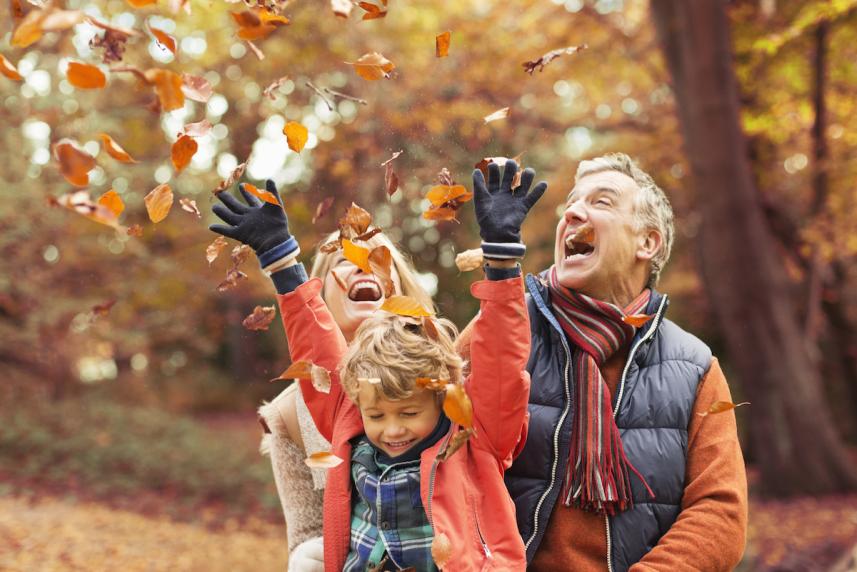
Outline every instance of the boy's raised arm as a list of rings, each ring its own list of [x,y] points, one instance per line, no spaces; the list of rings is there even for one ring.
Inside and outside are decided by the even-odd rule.
[[[530,191],[535,172],[528,168],[522,173],[520,185],[512,191],[517,164],[510,160],[505,166],[501,182],[499,165],[489,163],[489,177],[487,186],[480,170],[473,173],[476,215],[480,228],[487,280],[475,283],[471,288],[472,294],[480,300],[480,313],[475,322],[470,347],[471,374],[466,388],[473,402],[477,433],[476,442],[488,445],[500,462],[507,466],[511,463],[513,451],[524,433],[529,389],[529,376],[525,369],[530,349],[529,325],[518,259],[524,255],[526,248],[521,242],[520,228],[528,212],[546,190],[548,184],[541,182]]]

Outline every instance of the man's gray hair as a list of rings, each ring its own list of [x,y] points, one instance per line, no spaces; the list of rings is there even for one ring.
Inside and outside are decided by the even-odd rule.
[[[575,183],[584,176],[607,171],[617,171],[633,179],[639,189],[634,206],[637,229],[655,229],[660,232],[662,239],[661,246],[652,259],[648,286],[653,286],[657,283],[661,272],[669,259],[674,239],[674,216],[670,202],[662,189],[658,186],[650,175],[643,171],[631,157],[622,153],[610,153],[593,159],[580,162],[575,177]]]

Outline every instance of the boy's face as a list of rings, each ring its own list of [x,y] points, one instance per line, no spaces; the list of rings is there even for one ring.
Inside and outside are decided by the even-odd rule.
[[[360,386],[358,401],[366,435],[373,444],[392,457],[401,455],[431,433],[437,424],[441,409],[434,392],[418,387],[411,397],[396,401],[388,400],[376,395],[375,389],[369,383],[363,382]]]

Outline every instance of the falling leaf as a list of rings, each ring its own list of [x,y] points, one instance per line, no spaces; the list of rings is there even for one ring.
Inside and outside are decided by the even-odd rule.
[[[480,248],[463,251],[457,255],[456,254],[455,263],[460,272],[464,272],[471,271],[482,267],[484,261],[482,249]]]
[[[424,316],[422,319],[422,324],[428,338],[434,341],[439,341],[440,335],[436,325],[432,317],[428,316]]]
[[[468,428],[472,426],[472,420],[473,414],[472,403],[463,386],[459,384],[449,383],[446,387],[446,393],[443,404],[443,411],[451,421]]]
[[[392,163],[387,163],[385,167],[385,190],[388,196],[392,197],[398,189],[399,183],[398,175],[393,171]]]
[[[237,35],[240,39],[252,41],[262,39],[266,37],[280,26],[290,24],[288,18],[275,14],[264,8],[230,13],[238,25],[239,29]]]
[[[23,77],[19,73],[16,68],[4,55],[0,54],[0,73],[6,77],[13,80],[18,81],[22,81]]]
[[[451,31],[447,31],[443,33],[436,36],[436,57],[439,58],[446,57],[448,54],[451,38]]]
[[[208,134],[214,126],[206,119],[201,120],[200,122],[185,124],[183,130],[184,134],[193,137],[202,137]]]
[[[336,467],[343,462],[343,460],[329,452],[318,452],[311,455],[305,459],[305,464],[312,469],[328,469]]]
[[[182,209],[185,211],[195,215],[199,219],[203,218],[198,208],[195,200],[185,198],[181,198],[179,202]]]
[[[227,179],[222,180],[212,192],[215,194],[222,192],[232,186],[242,176],[246,168],[247,164],[246,162],[240,164],[235,168]]]
[[[174,37],[159,29],[149,25],[149,30],[156,39],[157,43],[163,48],[169,50],[173,55],[177,55],[177,44]]]
[[[331,269],[330,273],[332,274],[336,283],[343,292],[347,292],[348,289],[346,284],[334,269]]]
[[[497,156],[498,157],[486,157],[482,159],[474,165],[474,168],[479,169],[487,180],[488,177],[488,165],[492,163],[498,164],[500,167],[504,167],[509,159],[510,158]],[[525,152],[522,152],[510,159],[514,161],[519,165],[521,164],[521,159]]]
[[[98,205],[102,205],[108,209],[117,217],[124,211],[125,205],[123,201],[116,191],[112,189],[101,195],[97,201]]]
[[[330,254],[342,248],[341,239],[336,239],[328,242],[319,247],[319,252],[326,254]]]
[[[404,150],[400,150],[398,151],[393,153],[391,157],[382,163],[381,164],[380,166],[385,166],[389,164],[403,154]]]
[[[377,52],[372,52],[362,56],[355,62],[344,62],[354,67],[356,73],[366,80],[372,81],[390,77],[390,73],[395,69],[395,65],[381,54]]]
[[[10,0],[10,11],[12,14],[13,19],[20,19],[24,17],[24,11],[23,6],[21,0]]]
[[[112,137],[105,133],[100,133],[99,136],[101,138],[105,151],[113,158],[123,163],[136,163],[137,161],[130,156]]]
[[[417,317],[429,316],[432,314],[427,310],[413,298],[408,296],[395,295],[387,298],[379,309],[402,316]]]
[[[182,89],[183,83],[181,76],[171,71],[157,68],[152,68],[144,72],[144,76],[146,81],[153,86],[160,103],[162,109],[167,112],[179,109],[184,106],[184,94]]]
[[[449,207],[431,207],[423,213],[423,217],[427,220],[440,221],[457,221],[457,210]]]
[[[353,8],[353,3],[349,0],[331,0],[331,7],[333,11],[336,16],[342,18],[347,19],[351,12]]]
[[[324,368],[313,364],[310,371],[311,377],[310,376],[311,382],[315,390],[324,393],[329,393],[331,386],[331,380],[329,372]]]
[[[300,153],[307,141],[308,137],[308,129],[299,123],[294,121],[289,121],[283,129],[283,133],[286,135],[289,148],[294,151]]]
[[[504,107],[484,117],[483,119],[486,124],[494,121],[504,119],[508,117],[510,112],[510,107]]]
[[[577,242],[592,243],[594,240],[595,234],[593,225],[591,223],[587,222],[575,232],[575,234],[570,237],[570,241]]]
[[[343,255],[345,259],[351,262],[366,273],[371,273],[371,268],[369,262],[369,255],[370,253],[368,249],[356,245],[348,239],[343,239],[342,241]]]
[[[376,5],[369,2],[363,1],[357,2],[361,8],[367,12],[363,15],[362,20],[370,20],[383,18],[387,15],[387,11]]]
[[[741,406],[750,404],[750,402],[742,402],[737,404],[727,401],[714,401],[708,409],[708,410],[702,413],[697,413],[701,418],[711,414],[723,413],[724,412],[729,411]]]
[[[232,262],[233,268],[236,268],[244,263],[249,257],[251,253],[251,248],[247,245],[242,244],[235,246],[230,254],[230,257]]]
[[[456,202],[462,204],[471,200],[473,195],[462,185],[455,185],[451,186],[445,185],[436,185],[427,193],[426,197],[433,206],[441,206],[447,203]]]
[[[102,71],[96,66],[73,61],[68,63],[67,76],[68,81],[74,86],[81,89],[96,89],[103,88],[106,84],[106,77]]]
[[[189,165],[193,156],[196,152],[198,148],[197,142],[189,135],[181,135],[172,146],[171,151],[171,160],[177,172],[180,172]]]
[[[81,10],[63,10],[52,7],[42,9],[32,10],[21,22],[12,34],[11,46],[24,48],[30,46],[41,38],[45,32],[66,30],[83,21],[85,16]]]
[[[228,244],[226,240],[223,236],[218,236],[211,244],[207,246],[206,251],[206,258],[210,266],[219,255],[222,251]]]
[[[272,379],[271,381],[299,379],[304,379],[311,380],[311,369],[314,365],[307,361],[298,361],[293,363],[276,378]]]
[[[338,224],[342,238],[348,238],[350,239],[365,233],[372,221],[371,215],[365,210],[360,207],[355,203],[352,203],[345,215],[340,219]]]
[[[276,311],[273,305],[264,307],[257,305],[251,314],[247,316],[243,319],[242,324],[245,329],[254,331],[267,330],[270,324],[276,316]]]
[[[384,287],[384,293],[385,297],[393,296],[394,290],[394,285],[391,277],[392,259],[391,252],[387,246],[381,245],[374,248],[368,255],[368,264],[371,270],[371,273],[377,277]]]
[[[104,50],[102,56],[102,62],[106,64],[108,63],[117,62],[122,60],[129,36],[108,29],[100,36],[96,35],[91,38],[89,44],[90,48],[101,48]]]
[[[182,91],[187,98],[202,103],[207,103],[213,94],[213,88],[208,80],[202,77],[186,74],[182,74]]]
[[[315,213],[312,220],[312,224],[316,224],[317,220],[326,215],[329,211],[334,201],[334,197],[327,197],[317,204]]]
[[[62,139],[55,144],[53,150],[55,159],[59,162],[61,173],[68,182],[76,186],[83,187],[89,184],[88,172],[96,166],[96,161],[93,157],[78,147],[74,141],[69,139]]]
[[[416,386],[431,391],[439,392],[445,390],[446,386],[449,382],[449,380],[434,378],[422,377],[418,377],[415,381]]]
[[[142,226],[138,224],[132,224],[126,231],[127,236],[141,237],[143,233]]]
[[[471,427],[456,431],[447,443],[447,444],[438,454],[437,459],[442,462],[447,460],[465,444],[475,433],[475,429]]]
[[[232,267],[227,273],[226,278],[217,286],[217,290],[221,293],[237,287],[239,282],[247,278],[246,274]]]
[[[93,202],[90,197],[88,191],[81,190],[63,195],[56,200],[56,204],[73,211],[97,223],[119,229],[117,215],[107,206],[103,204]]]
[[[263,96],[273,101],[276,100],[275,90],[279,89],[289,78],[289,76],[283,76],[273,82],[266,87],[263,91]]]
[[[640,328],[644,325],[654,317],[654,315],[640,314],[631,315],[623,316],[622,319],[623,322],[632,326],[636,328]]]
[[[245,190],[258,198],[273,205],[280,206],[280,204],[276,197],[270,192],[266,190],[261,190],[249,183],[246,183],[242,186]]]
[[[148,5],[153,4],[157,2],[157,0],[127,0],[129,4],[133,7],[138,8],[144,7]]]
[[[173,204],[174,198],[173,193],[169,185],[165,183],[159,185],[149,192],[144,199],[144,202],[150,219],[153,223],[157,223],[165,219],[169,213]]]
[[[114,299],[97,305],[93,306],[91,310],[94,316],[98,316],[102,317],[107,315],[115,304],[118,301]]]
[[[440,171],[437,176],[437,180],[440,185],[452,186],[456,185],[448,169],[444,167]]]
[[[432,541],[431,548],[431,556],[438,568],[443,569],[449,561],[452,555],[452,544],[449,538],[446,534],[441,532],[435,535]]]
[[[376,235],[382,232],[381,228],[376,227],[368,231],[353,238],[354,241],[361,241],[365,242],[370,240]]]
[[[543,71],[544,67],[556,58],[566,54],[571,55],[587,48],[586,43],[578,46],[574,46],[553,50],[544,54],[539,58],[535,60],[524,62],[522,65],[525,71],[531,75],[533,74],[537,67],[539,71]]]

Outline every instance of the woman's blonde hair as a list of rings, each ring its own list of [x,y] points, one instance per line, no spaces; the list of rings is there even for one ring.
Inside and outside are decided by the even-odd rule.
[[[431,297],[418,282],[416,272],[412,264],[394,243],[382,232],[371,238],[367,243],[372,247],[382,245],[387,246],[390,251],[392,260],[399,277],[402,290],[401,294],[413,298],[421,305],[429,311],[434,311],[434,305]],[[332,268],[338,251],[330,253],[325,253],[317,249],[309,277],[317,277],[323,280]],[[322,245],[338,237],[339,231],[334,231],[319,244]]]
[[[413,395],[416,385],[416,379],[422,377],[441,379],[460,384],[463,361],[455,350],[454,341],[457,335],[457,327],[449,320],[432,318],[438,335],[429,334],[423,324],[412,319],[382,312],[378,312],[360,325],[341,363],[340,370],[340,381],[345,392],[354,403],[359,405],[357,397],[362,383],[371,383],[375,390],[376,398],[380,396],[388,400],[401,400]]]

